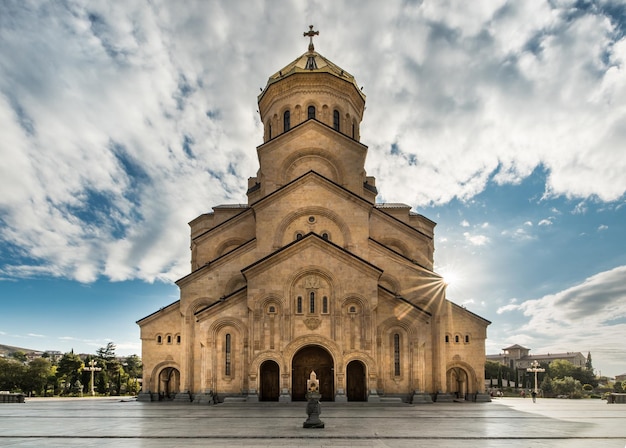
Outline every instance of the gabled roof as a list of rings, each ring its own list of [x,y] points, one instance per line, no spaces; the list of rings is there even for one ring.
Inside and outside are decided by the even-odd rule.
[[[470,311],[466,308],[455,303],[448,299],[444,299],[453,306],[473,317],[479,320],[485,322],[489,326],[492,322]]]
[[[159,314],[162,314],[171,311],[177,306],[179,306],[180,302],[180,300],[178,300],[168,305],[163,307],[147,316],[136,321],[137,324],[141,326],[143,322]]]
[[[396,299],[405,303],[409,305],[421,313],[427,315],[428,317],[432,317],[432,313],[422,308],[400,295],[395,293],[381,285],[378,285],[379,289],[380,289],[395,297]]]
[[[353,259],[359,261],[362,265],[374,270],[382,274],[383,270],[364,259],[356,255],[344,248],[330,241],[323,238],[314,232],[311,232],[304,235],[301,239],[297,239],[251,264],[241,270],[241,271],[245,278],[245,272],[250,270],[260,265],[284,252],[289,251],[292,247],[305,245],[313,240],[320,242],[336,250],[340,253]]]
[[[517,344],[501,349],[504,350],[519,349],[526,350],[530,350],[530,349]]]

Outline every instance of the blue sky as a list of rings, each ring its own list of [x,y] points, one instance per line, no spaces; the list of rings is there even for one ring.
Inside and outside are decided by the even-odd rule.
[[[307,50],[308,40],[301,35],[312,22],[321,33],[315,40],[316,50],[355,76],[368,98],[361,139],[369,148],[366,171],[377,178],[380,202],[403,202],[437,222],[435,264],[448,281],[448,298],[489,319],[487,350],[490,354],[516,342],[532,349],[531,353],[591,351],[595,368],[607,375],[626,373],[626,67],[626,4],[622,1],[395,1],[327,2],[317,1],[253,2],[201,1],[55,2],[15,0],[0,4],[0,343],[31,348],[92,353],[112,340],[121,354],[141,353],[137,320],[178,299],[174,281],[190,272],[188,221],[222,203],[244,203],[247,179],[259,169],[255,149],[263,140],[255,99],[269,76]]]

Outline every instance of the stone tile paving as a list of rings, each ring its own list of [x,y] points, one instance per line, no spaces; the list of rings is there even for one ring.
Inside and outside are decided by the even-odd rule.
[[[322,403],[321,419],[325,422],[325,429],[303,429],[302,424],[306,418],[305,403],[225,404],[211,406],[171,403],[144,403],[110,398],[61,400],[32,399],[23,404],[0,404],[0,447],[180,447],[221,446],[238,447],[459,447],[626,447],[626,405],[611,404],[598,400],[536,400],[516,398],[498,399],[491,403],[439,403],[420,405],[349,403]]]

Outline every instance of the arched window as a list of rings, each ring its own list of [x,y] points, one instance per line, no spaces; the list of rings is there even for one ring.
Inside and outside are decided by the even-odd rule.
[[[339,111],[335,110],[334,109],[333,116],[333,127],[336,131],[340,131],[340,116]]]
[[[308,119],[315,119],[316,111],[315,106],[311,106],[313,105],[309,106],[308,107]]]
[[[465,342],[466,344],[470,342],[470,338],[469,335],[466,335],[465,338]]]
[[[290,128],[290,111],[288,110],[284,112],[283,120],[284,128],[284,132],[287,132]]]
[[[325,232],[322,234],[322,238],[325,240],[329,240],[329,234]]]
[[[397,332],[393,337],[394,351],[394,375],[396,376],[400,376],[400,341],[400,336]]]
[[[457,334],[455,337],[455,343],[459,343],[459,337]]]
[[[350,305],[348,313],[349,312],[351,314],[355,314],[356,312],[356,308],[355,306],[351,306]]]
[[[310,308],[310,313],[315,313],[315,292],[310,292],[309,298],[310,304],[309,302]]]
[[[276,309],[275,306],[271,305],[268,309],[268,313],[272,314],[276,313]]]
[[[162,344],[162,337],[163,336],[159,335],[157,337],[157,344]]]
[[[322,313],[327,314],[328,312],[328,297],[326,296],[324,296],[322,300]]]
[[[176,337],[176,343],[179,344],[181,343],[181,337],[182,336],[178,335]]]
[[[303,234],[299,232],[297,233],[296,234],[296,240],[299,240],[303,238]]]
[[[297,297],[296,306],[296,311],[298,314],[302,314],[303,310],[303,304],[302,297],[300,296]]]
[[[271,123],[269,124],[268,125],[268,139],[272,140],[272,127]]]
[[[231,335],[226,333],[225,338],[225,373],[226,377],[231,375]]]
[[[167,338],[167,344],[171,344],[172,343],[172,339],[171,335],[168,335]]]
[[[449,343],[449,335],[446,335],[445,338],[445,342],[448,343]]]

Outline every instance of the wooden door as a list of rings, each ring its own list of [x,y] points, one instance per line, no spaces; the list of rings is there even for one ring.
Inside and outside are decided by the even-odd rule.
[[[278,401],[279,397],[279,367],[277,363],[273,361],[266,361],[261,365],[260,372],[261,379],[260,390],[260,397],[261,401]]]
[[[292,401],[306,401],[306,382],[309,377],[311,372],[315,371],[320,385],[321,401],[334,401],[334,367],[331,355],[324,349],[318,346],[310,346],[304,348],[297,352],[292,361]]]
[[[347,397],[348,401],[366,401],[366,394],[365,367],[361,361],[353,361],[348,364],[346,373],[347,385]]]

